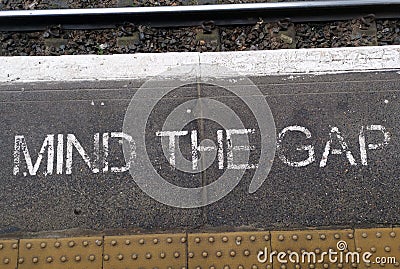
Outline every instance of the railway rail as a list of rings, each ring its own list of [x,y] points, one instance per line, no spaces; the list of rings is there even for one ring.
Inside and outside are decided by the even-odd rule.
[[[25,31],[44,30],[50,26],[60,25],[65,29],[98,29],[113,28],[127,22],[139,25],[145,25],[153,27],[169,27],[202,25],[208,27],[218,25],[250,25],[261,21],[268,22],[289,19],[293,22],[306,22],[346,20],[371,14],[378,19],[400,18],[400,0],[368,0],[364,1],[352,0],[334,1],[316,1],[294,2],[212,5],[174,6],[154,7],[112,8],[78,9],[23,10],[9,11],[0,11],[0,31]]]
[[[0,11],[0,55],[5,56],[93,54],[112,54],[145,52],[196,51],[200,52],[215,51],[257,50],[295,48],[320,48],[377,45],[400,45],[399,0],[381,1],[374,0],[364,1],[344,0],[346,1],[311,1],[253,4],[149,7],[94,9],[61,9]]]

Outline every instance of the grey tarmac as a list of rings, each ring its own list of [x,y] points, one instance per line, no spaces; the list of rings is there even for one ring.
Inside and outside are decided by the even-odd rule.
[[[74,148],[72,170],[69,175],[64,168],[61,174],[46,174],[47,152],[44,156],[36,174],[29,175],[23,153],[20,151],[20,170],[15,176],[15,137],[23,135],[34,164],[46,135],[73,134],[91,159],[95,159],[92,139],[97,132],[101,138],[104,133],[121,132],[126,108],[143,81],[101,81],[58,83],[13,83],[0,85],[0,181],[0,232],[4,237],[11,233],[48,232],[71,229],[100,231],[109,230],[139,230],[144,231],[191,230],[244,227],[270,229],[338,226],[343,227],[358,227],[400,224],[399,166],[400,144],[400,106],[399,102],[400,74],[395,72],[368,72],[328,75],[275,76],[250,78],[258,87],[271,108],[278,134],[287,126],[303,126],[312,134],[308,140],[302,132],[287,132],[281,144],[282,151],[276,153],[272,169],[262,186],[254,193],[249,194],[248,189],[253,171],[249,169],[236,188],[224,198],[210,205],[195,209],[181,209],[164,205],[152,199],[139,189],[129,172],[111,172],[110,167],[123,167],[125,163],[119,139],[110,139],[108,172],[102,166],[99,173],[93,173]],[[169,182],[183,187],[200,187],[217,179],[223,172],[215,161],[205,172],[190,174],[178,171],[169,164],[161,149],[160,138],[156,136],[168,114],[181,103],[201,97],[207,97],[223,102],[234,110],[248,127],[256,129],[255,136],[248,139],[256,148],[250,155],[250,162],[255,164],[260,157],[257,125],[252,114],[241,100],[227,91],[210,85],[190,86],[169,93],[153,111],[147,123],[146,146],[155,169]],[[372,125],[384,126],[390,134],[390,141],[379,149],[367,149],[367,165],[361,164],[360,131]],[[333,127],[337,127],[356,163],[352,165],[345,153],[328,155],[325,166],[321,166],[326,145]],[[199,130],[199,140],[210,139],[215,141],[218,124],[205,120],[197,120],[185,126],[185,130]],[[296,149],[303,145],[313,145],[315,161],[303,167],[293,167],[283,162],[280,153],[293,161],[307,160],[308,151]],[[380,144],[383,140],[382,132],[368,131],[365,137],[367,144]],[[183,153],[190,161],[190,135],[178,140]],[[340,149],[341,145],[335,133],[330,149]]]

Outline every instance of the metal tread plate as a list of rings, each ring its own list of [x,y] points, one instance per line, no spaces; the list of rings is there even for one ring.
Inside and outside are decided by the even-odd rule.
[[[18,268],[22,269],[37,268],[43,269],[48,268],[56,268],[93,269],[102,268],[102,264],[103,240],[101,236],[99,237],[86,237],[64,238],[51,238],[21,239],[19,243],[19,249]]]
[[[145,268],[174,269],[186,269],[187,260],[186,259],[186,241],[187,239],[186,234],[152,234],[148,235],[111,236],[105,236],[104,257],[103,255],[104,264],[103,269],[109,269]]]
[[[399,268],[400,254],[400,228],[366,228],[361,229],[342,229],[330,230],[310,229],[286,231],[248,231],[189,233],[139,234],[133,235],[73,237],[67,238],[0,239],[0,269],[30,268],[113,269],[124,269],[128,268],[143,269],[288,269],[298,269],[307,268],[311,269],[346,268]]]

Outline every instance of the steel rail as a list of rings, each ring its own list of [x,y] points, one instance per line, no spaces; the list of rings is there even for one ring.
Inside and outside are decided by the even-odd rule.
[[[266,22],[289,18],[294,22],[307,22],[345,20],[372,14],[378,19],[387,18],[400,18],[400,0],[329,0],[327,1],[285,2],[273,3],[260,3],[212,5],[178,6],[146,7],[117,8],[71,9],[26,10],[6,11],[0,11],[0,31],[25,31],[44,30],[51,26],[60,26],[65,29],[95,29],[112,28],[127,22],[137,25],[148,25],[154,27],[167,27],[200,25],[204,22],[211,21],[217,25],[241,25],[252,24],[262,21]]]

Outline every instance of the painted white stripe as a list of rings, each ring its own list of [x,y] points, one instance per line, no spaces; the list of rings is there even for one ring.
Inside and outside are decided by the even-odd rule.
[[[191,64],[199,65],[204,64],[211,64],[234,70],[244,76],[257,76],[303,74],[315,74],[388,70],[400,70],[400,46],[385,46],[381,47],[333,48],[325,49],[308,49],[261,51],[193,53],[136,54],[120,55],[90,55],[68,56],[30,56],[0,57],[0,83],[9,82],[58,81],[105,80],[144,79],[155,76],[177,66]],[[224,70],[219,76],[230,76]]]

